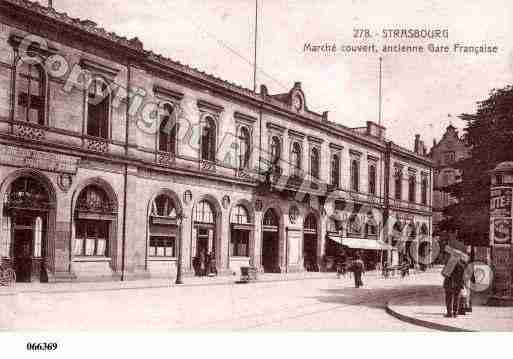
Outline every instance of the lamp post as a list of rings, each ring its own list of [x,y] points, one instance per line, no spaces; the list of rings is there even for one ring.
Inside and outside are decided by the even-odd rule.
[[[178,235],[178,249],[177,268],[177,272],[175,284],[179,285],[183,284],[182,277],[182,253],[183,249],[182,230],[182,225],[184,217],[182,213],[181,213],[177,215]]]

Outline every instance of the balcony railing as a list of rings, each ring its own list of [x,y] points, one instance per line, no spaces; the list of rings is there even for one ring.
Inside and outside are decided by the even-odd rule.
[[[216,172],[217,168],[216,162],[207,160],[200,160],[200,170],[210,172]]]
[[[45,139],[46,132],[44,126],[33,124],[29,122],[15,122],[13,125],[13,134],[24,139],[29,140],[41,141]]]

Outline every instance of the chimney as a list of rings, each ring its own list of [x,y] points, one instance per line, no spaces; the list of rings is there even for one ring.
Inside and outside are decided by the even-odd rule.
[[[415,137],[414,147],[414,151],[416,154],[420,154],[421,148],[420,134],[416,134]]]
[[[322,114],[322,120],[324,121],[328,121],[328,115],[329,111],[324,111]]]
[[[48,0],[48,6],[46,6],[50,9],[53,9],[53,0]]]

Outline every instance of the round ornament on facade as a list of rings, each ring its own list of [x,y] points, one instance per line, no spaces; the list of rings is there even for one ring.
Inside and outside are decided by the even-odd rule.
[[[71,187],[73,180],[72,175],[62,173],[64,174],[60,174],[58,178],[58,185],[61,190],[65,192],[68,192]]]

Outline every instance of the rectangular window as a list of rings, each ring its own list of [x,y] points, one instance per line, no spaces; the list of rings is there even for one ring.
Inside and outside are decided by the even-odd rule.
[[[77,220],[75,230],[75,242],[73,248],[73,254],[76,256],[89,256],[106,257],[108,254],[108,237],[110,221],[82,220]]]
[[[421,201],[423,205],[427,205],[427,198],[428,182],[427,178],[423,178],[422,180],[421,197]]]
[[[249,231],[232,229],[231,233],[231,237],[230,250],[231,256],[238,257],[249,257]]]
[[[176,242],[175,237],[170,237],[150,236],[149,256],[154,257],[176,257]]]
[[[110,97],[106,82],[98,78],[94,80],[89,88],[87,100],[87,135],[107,139],[108,137],[108,125],[109,117]]]
[[[359,192],[360,163],[357,159],[352,159],[351,162],[350,170],[350,174],[351,190],[357,192]]]

